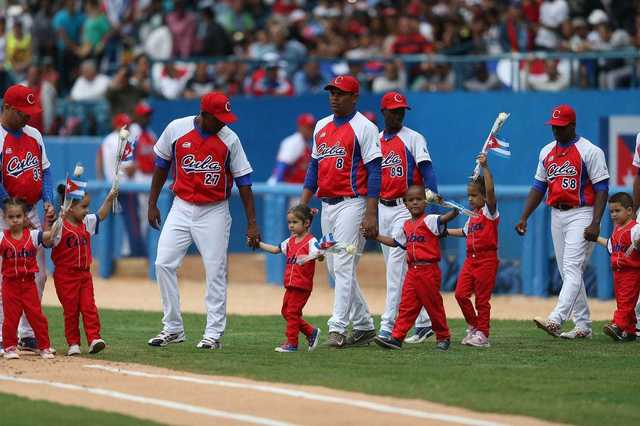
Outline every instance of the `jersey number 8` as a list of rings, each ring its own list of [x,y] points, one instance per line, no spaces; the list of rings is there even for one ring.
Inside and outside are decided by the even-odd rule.
[[[220,174],[216,173],[205,173],[204,178],[204,184],[210,186],[216,186],[218,183],[220,178]]]
[[[344,165],[344,159],[341,157],[340,157],[336,159],[335,167],[338,169],[342,169]]]
[[[576,179],[572,178],[562,178],[561,185],[562,188],[565,189],[575,190],[577,187],[577,183]]]

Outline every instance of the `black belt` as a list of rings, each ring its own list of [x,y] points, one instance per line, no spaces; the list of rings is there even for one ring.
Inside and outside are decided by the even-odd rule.
[[[401,203],[402,202],[397,199],[394,199],[390,200],[384,199],[380,198],[382,199],[379,199],[380,204],[381,204],[388,207],[394,207],[400,205]]]
[[[571,210],[572,209],[577,207],[579,207],[574,205],[563,203],[558,203],[551,206],[554,208],[563,211]]]
[[[339,197],[321,198],[322,202],[330,205],[334,205],[346,200],[351,199],[358,198],[357,194],[354,196]]]

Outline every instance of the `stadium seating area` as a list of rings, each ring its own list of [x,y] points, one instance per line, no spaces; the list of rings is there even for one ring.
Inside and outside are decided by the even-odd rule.
[[[637,86],[640,39],[640,0],[417,0],[395,1],[373,0],[201,0],[192,2],[153,0],[5,0],[4,17],[0,11],[0,61],[5,65],[0,74],[0,87],[17,81],[39,88],[45,111],[41,127],[47,134],[104,134],[109,114],[131,111],[137,100],[150,97],[169,99],[193,99],[214,88],[230,95],[259,96],[287,96],[319,92],[333,75],[344,73],[356,75],[365,91],[382,92],[394,89],[406,91],[452,91],[523,90],[556,91],[571,88],[614,89]]]

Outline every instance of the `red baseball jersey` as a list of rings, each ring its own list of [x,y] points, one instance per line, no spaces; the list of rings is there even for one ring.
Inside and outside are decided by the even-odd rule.
[[[424,161],[431,161],[426,141],[422,135],[406,127],[402,128],[397,134],[385,137],[384,132],[380,132],[380,144],[382,156],[381,175],[381,191],[380,198],[389,200],[404,197],[410,185],[423,185],[423,180],[419,170],[417,164]]]
[[[592,206],[595,198],[595,193],[593,189],[594,184],[609,178],[604,152],[585,138],[578,137],[577,141],[563,147],[555,141],[545,146],[540,153],[538,167],[536,172],[535,179],[548,183],[547,204],[552,206],[559,203],[566,204],[576,207],[587,206]]]
[[[155,164],[155,156],[153,148],[157,140],[156,134],[149,128],[143,129],[139,124],[135,123],[131,125],[131,138],[134,142],[134,158],[138,171],[144,174],[151,174],[154,172]]]
[[[37,263],[37,248],[42,245],[42,232],[37,230],[32,230],[24,229],[22,236],[19,240],[12,238],[10,231],[6,229],[0,236],[0,254],[2,257],[2,268],[1,268],[3,279],[32,279],[39,270]]]
[[[307,262],[302,265],[297,265],[297,260],[306,256],[316,254],[318,250],[315,245],[317,241],[310,233],[300,241],[296,242],[296,237],[292,236],[281,243],[280,246],[282,252],[286,258],[286,265],[284,277],[284,287],[295,287],[311,291],[313,287],[313,281],[315,270],[315,260]]]
[[[439,236],[444,231],[444,226],[440,224],[439,215],[424,215],[415,220],[410,219],[405,222],[402,230],[395,235],[394,239],[400,247],[406,250],[407,254],[407,261],[409,265],[415,262],[438,262],[441,256]]]
[[[463,231],[466,236],[467,255],[472,254],[490,251],[497,251],[498,247],[498,229],[500,217],[497,208],[493,216],[489,211],[486,205],[479,209],[475,210],[479,217],[470,217],[463,227]]]
[[[188,202],[196,204],[209,204],[225,200],[230,196],[234,178],[246,175],[253,171],[248,161],[239,139],[235,132],[225,126],[215,135],[205,134],[195,126],[195,116],[189,116],[172,121],[166,128],[154,146],[154,152],[161,158],[175,163],[172,189],[176,196]]]
[[[42,197],[43,183],[42,178],[43,170],[50,166],[44,146],[42,136],[39,131],[28,125],[17,132],[9,132],[0,125],[0,140],[2,168],[2,184],[10,196],[22,198],[30,205],[37,203]]]
[[[302,183],[304,182],[311,158],[311,150],[307,142],[298,131],[286,138],[281,142],[277,156],[277,161],[282,162],[290,166],[284,177],[284,181],[290,183]]]
[[[616,226],[611,236],[607,242],[607,247],[611,257],[611,264],[613,269],[640,269],[640,253],[637,248],[633,249],[628,257],[626,254],[627,251],[632,244],[640,241],[640,225],[634,220],[632,220],[624,226]]]
[[[347,121],[330,115],[317,122],[314,132],[314,142],[311,157],[318,160],[318,197],[363,196],[367,195],[367,173],[365,164],[381,156],[377,127],[361,113],[357,112]]]
[[[91,241],[91,236],[98,234],[100,220],[96,214],[87,214],[82,223],[75,225],[64,219],[62,231],[58,237],[53,242],[53,248],[51,254],[51,258],[57,270],[74,271],[89,271],[92,262]]]

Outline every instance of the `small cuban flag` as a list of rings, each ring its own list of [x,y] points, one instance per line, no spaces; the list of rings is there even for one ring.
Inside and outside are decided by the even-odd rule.
[[[127,140],[123,149],[122,155],[120,160],[123,162],[133,160],[134,149],[133,148],[132,143],[128,140]]]
[[[486,147],[487,151],[491,151],[500,156],[508,158],[512,155],[509,149],[510,144],[506,142],[496,138],[495,136],[490,136],[489,141]]]
[[[70,177],[67,177],[66,183],[65,196],[66,199],[78,199],[78,200],[83,198],[85,194],[85,190],[87,183],[84,181],[71,179]]]

